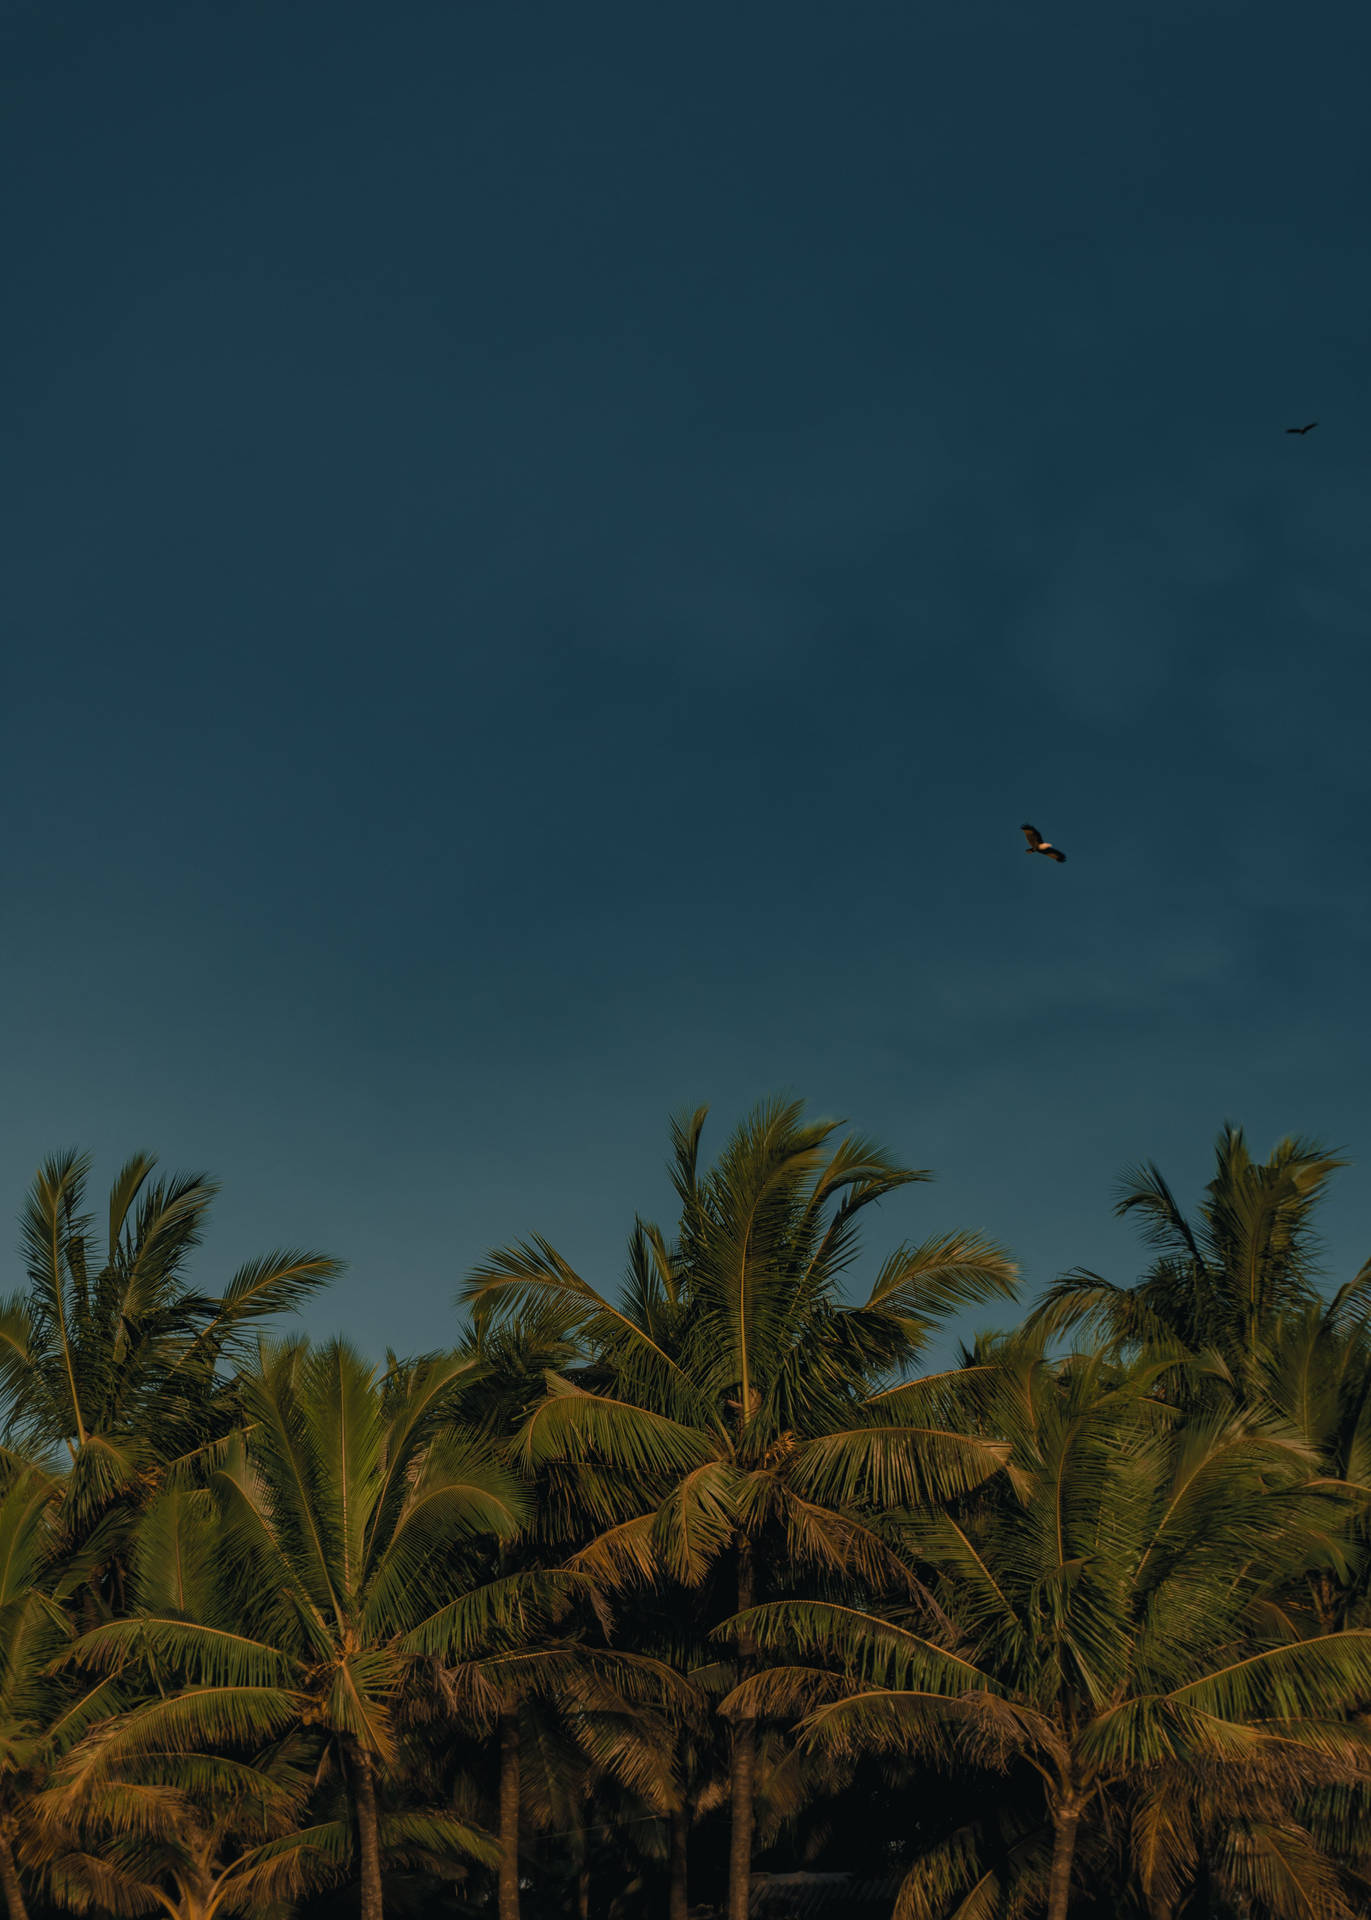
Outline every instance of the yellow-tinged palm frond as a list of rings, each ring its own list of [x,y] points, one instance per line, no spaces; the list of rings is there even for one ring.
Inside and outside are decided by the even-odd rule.
[[[278,1749],[255,1764],[226,1755],[150,1749],[135,1760],[125,1751],[114,1765],[100,1765],[100,1752],[119,1731],[117,1718],[96,1729],[55,1768],[50,1785],[34,1801],[40,1827],[174,1838],[194,1809],[209,1809],[242,1829],[285,1827],[298,1822],[309,1797],[310,1776]]]
[[[441,1430],[461,1421],[462,1394],[480,1382],[485,1371],[484,1362],[474,1353],[457,1351],[430,1357],[408,1367],[402,1383],[391,1376],[383,1385],[387,1430],[384,1466],[371,1503],[367,1561],[362,1577],[365,1581],[373,1572],[378,1555],[386,1550],[397,1516],[411,1500],[416,1465],[428,1462],[430,1445]]]
[[[132,1586],[140,1607],[150,1613],[202,1618],[212,1605],[216,1558],[223,1548],[213,1497],[204,1489],[175,1486],[150,1504],[135,1535],[132,1556]]]
[[[777,1283],[800,1252],[807,1205],[834,1122],[803,1123],[799,1103],[769,1102],[760,1107],[734,1131],[682,1218],[681,1246],[690,1274],[691,1297],[699,1310],[688,1371],[715,1405],[734,1395],[746,1421],[780,1355],[789,1352],[793,1332],[791,1290]]]
[[[687,1683],[686,1689],[674,1695],[667,1711],[614,1699],[588,1708],[579,1705],[571,1721],[572,1735],[596,1774],[610,1776],[657,1812],[683,1811],[692,1797],[697,1811],[702,1811],[704,1798],[686,1763],[684,1734],[698,1742],[706,1736],[710,1706],[703,1692]]]
[[[832,1431],[800,1443],[791,1472],[798,1491],[811,1499],[832,1501],[843,1505],[868,1504],[878,1510],[917,1508],[960,1495],[980,1485],[1009,1461],[1011,1449],[1002,1441],[943,1429],[884,1421]]]
[[[84,1205],[84,1185],[90,1162],[89,1156],[70,1151],[51,1157],[39,1170],[21,1217],[21,1240],[30,1287],[26,1348],[50,1343],[53,1362],[50,1396],[81,1443],[86,1438],[75,1320],[85,1303],[86,1283],[84,1240],[92,1221],[78,1210]]]
[[[314,1553],[296,1553],[279,1536],[271,1484],[242,1444],[234,1444],[211,1478],[221,1551],[218,1564],[228,1583],[236,1587],[249,1618],[261,1610],[278,1633],[291,1636],[291,1651],[301,1650],[316,1660],[328,1660],[334,1644],[333,1634],[341,1623],[337,1597],[322,1575],[324,1564]]]
[[[727,1624],[730,1636],[773,1654],[816,1662],[745,1675],[726,1701],[729,1713],[797,1722],[802,1742],[854,1762],[864,1753],[908,1754],[929,1763],[1001,1769],[1020,1759],[1040,1771],[1050,1798],[1055,1780],[1079,1782],[1092,1810],[1080,1844],[1108,1849],[1135,1782],[1192,1777],[1236,1779],[1280,1792],[1288,1806],[1319,1783],[1370,1779],[1368,1741],[1350,1716],[1371,1700],[1371,1649],[1354,1635],[1312,1637],[1277,1605],[1283,1588],[1309,1566],[1340,1565],[1339,1502],[1315,1487],[1308,1447],[1280,1427],[1200,1410],[1187,1422],[1155,1398],[1166,1364],[1122,1365],[1106,1354],[1050,1363],[1011,1354],[1004,1394],[985,1397],[980,1411],[991,1431],[1001,1405],[1016,1457],[1015,1490],[993,1481],[955,1513],[905,1516],[899,1528],[945,1625],[916,1632],[885,1608],[850,1609],[806,1600],[753,1609]],[[1004,1912],[1027,1896],[1014,1875],[999,1882]]]
[[[383,1769],[394,1765],[397,1758],[393,1712],[404,1678],[404,1666],[388,1648],[358,1654],[342,1662],[329,1676],[330,1683],[322,1701],[321,1723],[345,1745],[351,1741]]]
[[[954,1232],[933,1236],[918,1244],[900,1246],[881,1265],[866,1300],[848,1311],[858,1316],[880,1314],[911,1325],[923,1336],[938,1319],[992,1297],[1012,1298],[1017,1288],[1018,1267],[1001,1247],[975,1233]]]
[[[1259,1904],[1259,1909],[1274,1920],[1359,1920],[1365,1910],[1360,1901],[1350,1898],[1337,1867],[1317,1846],[1295,1819],[1257,1820],[1236,1814],[1213,1841],[1215,1866],[1222,1883]]]
[[[280,1649],[249,1635],[180,1618],[139,1615],[92,1629],[65,1649],[54,1663],[57,1668],[79,1665],[103,1673],[115,1672],[131,1661],[149,1656],[207,1685],[275,1686],[288,1684],[295,1670],[294,1662]]]
[[[760,1651],[789,1651],[838,1663],[844,1673],[867,1684],[925,1687],[952,1695],[979,1688],[1000,1692],[999,1684],[972,1659],[878,1613],[829,1602],[800,1600],[764,1603],[736,1615],[715,1631],[715,1639],[746,1640]]]
[[[1001,1817],[956,1828],[922,1852],[906,1874],[896,1898],[893,1920],[1003,1920],[1021,1904],[1035,1901],[1045,1889],[1048,1853],[1042,1828],[1026,1827],[1007,1810]]]
[[[652,1527],[651,1542],[655,1558],[670,1578],[687,1587],[701,1583],[726,1547],[732,1542],[737,1526],[741,1475],[728,1461],[711,1459],[685,1473],[675,1484],[659,1508]]]
[[[599,1533],[567,1560],[568,1570],[583,1574],[598,1586],[613,1591],[637,1584],[652,1585],[663,1577],[664,1569],[655,1544],[656,1514],[648,1511]]]
[[[799,1725],[823,1706],[869,1690],[865,1683],[840,1673],[809,1666],[770,1666],[730,1685],[735,1676],[732,1669],[705,1669],[698,1677],[706,1690],[712,1690],[716,1674],[723,1690],[716,1706],[724,1718],[739,1716],[752,1719],[771,1719]]]
[[[29,1301],[23,1293],[16,1293],[0,1298],[0,1401],[10,1412],[3,1428],[8,1433],[24,1423],[14,1418],[14,1411],[21,1403],[27,1384],[30,1380],[34,1354],[35,1331]]]
[[[917,1757],[942,1765],[959,1762],[1000,1771],[1016,1756],[1028,1753],[1058,1760],[1062,1747],[1042,1721],[1004,1699],[980,1689],[957,1693],[906,1686],[897,1690],[865,1687],[814,1707],[798,1725],[799,1740],[838,1757],[855,1761],[872,1754],[897,1754]]]
[[[299,1510],[301,1539],[318,1540],[330,1573],[330,1583],[348,1611],[362,1584],[368,1562],[372,1519],[382,1480],[389,1433],[385,1407],[374,1369],[336,1339],[311,1350],[291,1372],[289,1394],[279,1402],[283,1427],[288,1420],[294,1431],[277,1434],[274,1420],[265,1419],[253,1442],[260,1451],[278,1443],[283,1466],[289,1460],[290,1484],[298,1480],[309,1491]],[[278,1527],[281,1509],[278,1486]]]
[[[505,1703],[536,1698],[558,1701],[573,1715],[639,1710],[669,1712],[698,1710],[699,1694],[689,1679],[667,1663],[647,1655],[571,1643],[515,1649],[490,1655],[479,1662],[479,1676],[495,1697]]]
[[[1371,1629],[1350,1629],[1287,1645],[1259,1650],[1221,1666],[1171,1690],[1167,1699],[1231,1719],[1296,1719],[1352,1711],[1371,1701]]]
[[[197,1345],[213,1344],[217,1349],[225,1346],[245,1328],[267,1315],[294,1310],[344,1272],[343,1262],[315,1251],[295,1248],[277,1250],[240,1265],[215,1303],[212,1319],[197,1339]]]
[[[1295,1513],[1278,1507],[1270,1497],[1282,1487],[1303,1489],[1317,1471],[1317,1456],[1295,1436],[1262,1429],[1245,1418],[1199,1414],[1170,1438],[1153,1437],[1152,1452],[1165,1451],[1148,1477],[1156,1487],[1146,1519],[1146,1542],[1133,1580],[1142,1591],[1171,1568],[1174,1556],[1241,1533],[1240,1551],[1250,1552],[1257,1511],[1262,1505],[1270,1512],[1273,1531],[1288,1535]],[[1241,1517],[1235,1524],[1234,1512],[1240,1505]]]
[[[524,1430],[520,1453],[521,1464],[530,1472],[551,1461],[603,1461],[628,1474],[648,1476],[650,1481],[660,1481],[680,1472],[688,1472],[718,1455],[718,1442],[713,1436],[659,1413],[579,1387],[555,1375],[548,1380],[548,1396],[530,1418]]]
[[[406,1655],[436,1656],[453,1662],[476,1658],[500,1648],[527,1644],[562,1620],[576,1596],[589,1593],[591,1584],[584,1574],[573,1570],[533,1568],[481,1584],[461,1594],[400,1636],[395,1644]]]
[[[347,1550],[339,1531],[344,1515],[343,1502],[356,1497],[356,1482],[346,1492],[335,1484],[334,1468],[339,1421],[378,1399],[374,1371],[336,1340],[315,1357],[301,1341],[263,1352],[261,1364],[242,1379],[244,1409],[252,1427],[250,1453],[263,1546],[285,1565],[322,1619],[344,1629],[349,1593]],[[324,1406],[331,1378],[339,1396],[338,1408]],[[251,1500],[253,1483],[244,1476],[238,1483],[243,1496]],[[379,1446],[371,1461],[373,1476],[379,1460]],[[226,1467],[218,1481],[237,1477]],[[352,1563],[360,1567],[360,1539]]]
[[[265,1841],[247,1851],[234,1867],[230,1884],[235,1904],[258,1903],[281,1900],[293,1903],[343,1881],[352,1870],[355,1850],[353,1833],[347,1820],[316,1821],[292,1833]]]
[[[491,1254],[472,1273],[460,1296],[480,1323],[501,1318],[551,1297],[577,1317],[582,1335],[593,1344],[613,1346],[625,1365],[641,1372],[665,1391],[689,1392],[689,1383],[674,1357],[657,1343],[650,1333],[575,1272],[551,1244],[539,1236]]]
[[[394,1810],[383,1815],[380,1828],[381,1845],[386,1859],[395,1866],[426,1867],[438,1872],[451,1872],[454,1865],[463,1866],[473,1861],[489,1866],[498,1862],[499,1850],[495,1836],[442,1810]]]
[[[954,1589],[958,1622],[973,1644],[996,1646],[1002,1658],[1012,1660],[1023,1653],[1034,1627],[1033,1609],[1024,1605],[1024,1596],[1009,1579],[1003,1583],[986,1557],[986,1543],[975,1538],[975,1527],[944,1512],[907,1528],[910,1550],[934,1564]]]
[[[1191,1797],[1169,1772],[1140,1782],[1129,1812],[1128,1837],[1131,1863],[1147,1900],[1165,1912],[1177,1907],[1200,1865],[1200,1850]]]
[[[372,1537],[362,1570],[359,1623],[365,1634],[405,1633],[440,1609],[451,1590],[453,1553],[481,1541],[509,1541],[517,1535],[530,1509],[526,1490],[474,1437],[445,1434],[429,1448],[422,1463],[412,1464],[411,1483],[403,1504],[390,1515],[390,1526],[382,1551]]]
[[[294,1729],[313,1705],[307,1697],[286,1689],[263,1686],[190,1686],[167,1698],[150,1701],[122,1715],[113,1723],[97,1749],[82,1749],[79,1761],[94,1777],[128,1762],[140,1762],[155,1753],[196,1753],[217,1747],[258,1749]],[[79,1762],[72,1760],[73,1776]]]
[[[1334,1833],[1322,1822],[1323,1807],[1364,1805],[1367,1797],[1364,1775],[1356,1786],[1336,1785],[1312,1794],[1300,1790],[1309,1773],[1304,1759],[1288,1764],[1277,1747],[1262,1755],[1257,1763],[1158,1772],[1140,1784],[1126,1835],[1130,1868],[1163,1912],[1181,1907],[1202,1872],[1218,1894],[1238,1909],[1291,1920],[1342,1920],[1365,1910],[1367,1890],[1355,1871],[1355,1838],[1351,1832]]]
[[[58,1784],[35,1796],[33,1809],[38,1832],[49,1837],[49,1843],[61,1844],[65,1830],[94,1830],[97,1826],[108,1839],[159,1838],[175,1833],[193,1812],[193,1804],[179,1786],[156,1781],[115,1778],[100,1782],[98,1796],[89,1790],[92,1783],[90,1775],[78,1776],[79,1787],[70,1774],[58,1773]]]
[[[1027,1316],[1024,1329],[1048,1345],[1070,1334],[1119,1347],[1138,1348],[1180,1354],[1190,1351],[1169,1320],[1139,1289],[1120,1285],[1084,1269],[1071,1269],[1052,1283]]]
[[[120,1710],[124,1703],[116,1682],[102,1680],[94,1685],[86,1685],[69,1692],[65,1691],[53,1708],[46,1727],[45,1740],[52,1755],[61,1755]]]
[[[1002,1430],[1007,1371],[1005,1360],[999,1354],[987,1361],[965,1364],[937,1373],[923,1374],[881,1386],[863,1396],[858,1405],[872,1422],[888,1420],[972,1432],[983,1432],[989,1424],[998,1438],[1007,1438]]]
[[[1125,1779],[1129,1774],[1170,1767],[1257,1765],[1278,1743],[1267,1727],[1250,1720],[1229,1718],[1186,1703],[1151,1697],[1127,1702],[1094,1718],[1081,1734],[1076,1747],[1082,1761],[1091,1772]]]
[[[789,1231],[799,1257],[794,1298],[801,1311],[827,1301],[837,1277],[845,1272],[858,1252],[859,1213],[907,1185],[932,1180],[931,1172],[900,1166],[886,1150],[862,1135],[845,1135],[797,1195],[798,1206]],[[824,1125],[825,1139],[834,1130]]]
[[[0,1619],[13,1607],[26,1605],[53,1549],[52,1510],[60,1490],[58,1480],[39,1467],[23,1463],[11,1474],[0,1498]]]
[[[92,1913],[105,1920],[110,1916],[133,1916],[167,1912],[166,1893],[142,1874],[100,1854],[75,1847],[63,1850],[48,1862],[29,1858],[25,1862],[35,1870],[41,1886],[62,1910],[78,1914]]]
[[[908,1594],[921,1591],[916,1575],[896,1546],[875,1527],[865,1523],[854,1513],[804,1499],[784,1484],[777,1489],[777,1508],[784,1525],[787,1549],[792,1567],[801,1574],[821,1573],[850,1579],[867,1590]]]

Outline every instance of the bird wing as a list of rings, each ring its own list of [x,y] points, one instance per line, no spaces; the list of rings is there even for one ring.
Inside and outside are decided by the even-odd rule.
[[[1028,840],[1030,847],[1035,848],[1043,843],[1040,835],[1035,827],[1025,823],[1021,828]]]
[[[1049,856],[1059,863],[1065,863],[1067,856],[1057,848],[1048,848]]]

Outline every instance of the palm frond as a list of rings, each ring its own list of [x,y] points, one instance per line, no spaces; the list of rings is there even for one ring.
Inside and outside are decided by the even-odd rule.
[[[548,1379],[548,1395],[525,1426],[519,1457],[529,1471],[560,1459],[576,1462],[605,1461],[628,1475],[646,1476],[650,1482],[701,1466],[716,1455],[717,1444],[709,1435],[650,1409],[587,1390],[555,1375]]]
[[[793,1472],[794,1485],[808,1498],[843,1504],[867,1503],[879,1510],[913,1508],[954,1497],[980,1485],[1010,1460],[1008,1444],[974,1435],[930,1427],[889,1422],[826,1433],[803,1443],[797,1450]]]

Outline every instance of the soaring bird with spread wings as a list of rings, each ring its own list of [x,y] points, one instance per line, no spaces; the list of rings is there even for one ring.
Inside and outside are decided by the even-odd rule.
[[[1290,427],[1285,430],[1287,434],[1304,435],[1317,426],[1318,422],[1314,421],[1302,427]]]
[[[1060,863],[1064,863],[1066,859],[1065,854],[1043,839],[1034,826],[1025,823],[1021,829],[1029,841],[1025,852],[1042,854]]]

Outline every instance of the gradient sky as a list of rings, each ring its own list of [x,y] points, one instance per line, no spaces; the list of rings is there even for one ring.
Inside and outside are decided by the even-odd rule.
[[[1265,1150],[1282,1131],[1316,1131],[1353,1155],[1328,1218],[1335,1271],[1371,1252],[1367,713],[1371,633],[1371,11],[1362,0],[1043,0],[727,0],[556,0],[0,0],[0,528],[3,1062],[0,1212],[12,1213],[39,1157],[68,1142],[96,1151],[102,1182],[135,1145],[219,1174],[226,1188],[200,1279],[276,1242],[323,1244],[352,1268],[310,1323],[408,1350],[452,1337],[456,1283],[485,1247],[539,1229],[594,1278],[613,1281],[633,1208],[666,1216],[665,1117],[709,1101],[721,1129],[762,1094],[788,1089],[874,1133],[940,1179],[883,1211],[872,1245],[966,1223],[1006,1240],[1033,1288],[1076,1262],[1127,1278],[1137,1260],[1108,1202],[1120,1166],[1155,1155],[1193,1198],[1226,1115]],[[1024,858],[1022,819],[1069,850],[1066,867]]]

